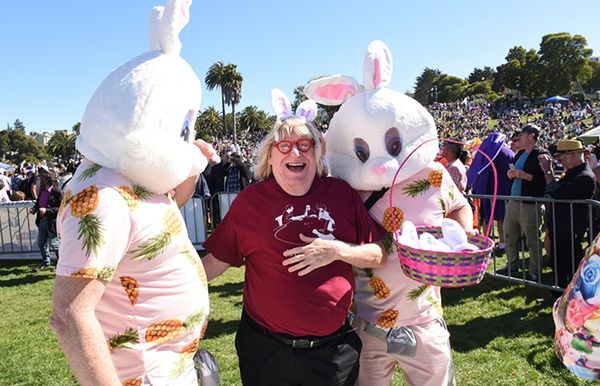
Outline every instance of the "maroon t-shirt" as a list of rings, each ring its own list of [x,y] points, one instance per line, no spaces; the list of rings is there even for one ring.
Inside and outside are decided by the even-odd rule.
[[[218,259],[234,266],[246,265],[243,300],[245,309],[254,320],[272,331],[297,336],[325,336],[342,327],[351,303],[354,286],[354,275],[350,264],[337,261],[301,277],[295,272],[291,274],[283,264],[285,250],[304,244],[297,236],[301,233],[308,236],[339,240],[354,244],[360,244],[379,240],[383,234],[382,230],[373,222],[360,197],[346,182],[333,177],[315,178],[309,191],[303,196],[292,196],[283,191],[273,178],[251,186],[241,192],[233,202],[226,216],[204,244],[205,248]]]

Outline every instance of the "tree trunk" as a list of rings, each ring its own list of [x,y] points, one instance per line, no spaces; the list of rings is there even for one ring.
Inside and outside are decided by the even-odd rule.
[[[236,149],[236,153],[237,151],[237,146],[236,129],[236,125],[235,108],[235,104],[236,103],[232,102],[232,106],[233,124],[233,137],[234,145]]]
[[[224,93],[222,87],[221,88],[221,92],[222,106],[222,110],[223,134],[224,138],[227,138],[226,121],[225,99]]]

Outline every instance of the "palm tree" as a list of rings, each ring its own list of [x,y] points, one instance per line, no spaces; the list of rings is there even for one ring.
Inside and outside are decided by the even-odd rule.
[[[240,117],[242,128],[243,128],[249,131],[254,129],[260,127],[260,120],[258,107],[253,105],[245,107],[242,112]]]
[[[49,153],[56,157],[60,158],[65,161],[71,159],[76,153],[75,143],[77,135],[76,133],[69,133],[65,130],[60,130],[55,132],[48,142],[47,147]]]
[[[237,65],[233,64],[228,64],[225,68],[225,81],[222,87],[224,95],[225,103],[231,105],[232,109],[233,125],[233,137],[234,145],[237,145],[236,126],[236,121],[235,106],[241,102],[241,93],[243,78],[241,74],[237,70]]]
[[[205,77],[205,81],[208,91],[213,90],[216,88],[220,88],[221,92],[222,110],[222,116],[223,132],[225,136],[227,134],[225,117],[226,113],[225,108],[225,96],[226,74],[226,65],[221,61],[220,61],[212,65],[207,72]]]
[[[221,118],[215,107],[211,106],[200,113],[196,122],[195,128],[198,137],[201,137],[205,139],[209,136],[213,138],[218,137],[221,132],[222,134],[221,125]]]

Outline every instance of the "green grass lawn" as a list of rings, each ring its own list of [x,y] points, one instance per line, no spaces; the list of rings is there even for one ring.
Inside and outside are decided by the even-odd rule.
[[[443,289],[445,315],[451,335],[458,385],[587,385],[593,383],[582,381],[571,375],[556,359],[552,346],[553,326],[550,303],[539,299],[547,295],[546,291],[487,277],[479,285],[462,289]],[[0,321],[0,385],[76,385],[49,324],[54,273],[34,271],[35,264],[0,262],[0,307],[3,312]],[[210,284],[212,313],[205,341],[200,344],[215,355],[221,367],[222,385],[241,385],[234,345],[234,336],[241,310],[243,269],[231,269]],[[394,377],[393,385],[404,385],[399,370]]]

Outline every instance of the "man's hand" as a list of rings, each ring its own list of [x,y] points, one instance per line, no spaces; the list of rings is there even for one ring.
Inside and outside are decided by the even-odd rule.
[[[517,177],[517,169],[509,169],[507,172],[507,177],[512,180],[513,179]]]
[[[283,266],[289,266],[288,271],[293,272],[299,271],[297,275],[302,276],[306,275],[316,269],[328,265],[337,259],[344,244],[336,240],[325,240],[306,236],[299,233],[299,238],[304,242],[308,243],[307,245],[286,250],[283,255],[288,258],[282,261]]]
[[[46,208],[42,207],[41,206],[38,210],[38,211],[40,215],[40,216],[44,217],[46,212]]]
[[[551,157],[547,154],[540,154],[538,157],[539,164],[541,169],[545,172],[551,168],[552,162],[552,157]]]

